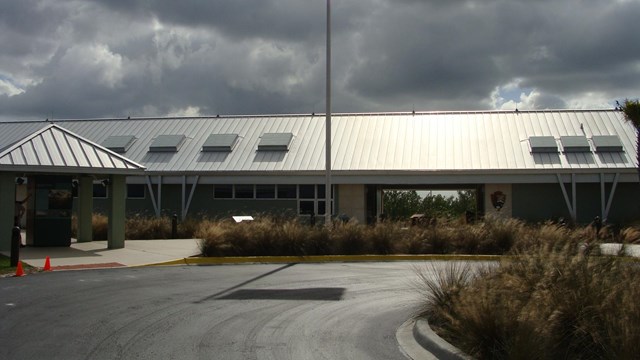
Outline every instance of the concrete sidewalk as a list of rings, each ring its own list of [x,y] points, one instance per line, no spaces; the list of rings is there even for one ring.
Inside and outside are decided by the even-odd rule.
[[[78,243],[73,239],[70,247],[25,247],[20,249],[20,261],[35,267],[43,267],[47,256],[49,256],[51,265],[54,270],[134,266],[165,262],[200,255],[199,239],[143,240],[127,240],[123,249],[107,249],[107,241],[96,241],[84,243]]]
[[[180,261],[200,254],[199,239],[143,240],[126,240],[124,249],[107,249],[107,241],[96,241],[85,243],[79,243],[72,239],[71,247],[26,247],[20,249],[20,261],[35,267],[44,267],[46,257],[49,256],[51,267],[55,270],[99,268],[133,266]],[[336,257],[332,260],[326,258],[318,259],[310,259],[310,261],[382,261],[405,260],[460,260],[451,256],[437,255],[426,255],[421,258],[414,256],[407,259],[396,256],[358,256],[356,260],[345,257]],[[602,254],[616,255],[621,248],[621,244],[601,244]],[[640,245],[627,245],[624,252],[629,256],[640,258]],[[209,263],[234,262],[226,258],[210,258],[206,259],[190,259],[196,262]],[[250,257],[246,261],[274,262],[291,261],[300,261],[297,257],[293,260],[284,257],[274,260],[270,258],[257,260]],[[477,256],[457,256],[461,257],[469,257],[463,260],[476,260],[491,261],[496,259]],[[3,252],[4,255],[9,256],[10,252]]]

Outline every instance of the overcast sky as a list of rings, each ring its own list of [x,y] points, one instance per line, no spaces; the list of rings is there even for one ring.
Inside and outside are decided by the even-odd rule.
[[[291,113],[325,112],[325,61],[326,1],[318,0],[0,0],[0,120],[91,117]],[[616,100],[640,98],[640,0],[332,0],[333,112],[419,111],[508,109],[613,108]]]

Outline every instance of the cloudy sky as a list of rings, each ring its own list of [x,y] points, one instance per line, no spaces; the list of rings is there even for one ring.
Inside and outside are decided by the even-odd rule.
[[[0,0],[0,120],[136,116],[294,113],[325,112],[325,0]],[[466,110],[505,109],[612,108],[616,100],[640,98],[640,0],[332,0],[333,75],[333,112],[348,112]]]

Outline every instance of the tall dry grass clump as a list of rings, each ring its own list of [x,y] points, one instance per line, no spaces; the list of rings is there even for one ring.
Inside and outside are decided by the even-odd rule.
[[[92,213],[92,236],[94,240],[107,240],[108,234],[108,216],[98,213]],[[78,232],[78,228],[77,217],[74,215],[71,222],[71,237],[77,237]]]
[[[328,231],[321,227],[311,227],[301,224],[294,220],[281,220],[267,217],[263,217],[250,222],[235,223],[227,220],[203,220],[194,236],[201,239],[201,250],[204,256],[246,256],[293,255],[316,255],[330,252],[331,248],[328,243]]]
[[[448,273],[444,280],[423,275],[423,288],[436,293],[425,298],[427,309],[424,313],[429,319],[434,329],[451,342],[473,357],[483,359],[634,359],[640,351],[640,307],[638,303],[640,292],[637,282],[640,271],[637,264],[620,257],[586,256],[580,251],[575,242],[565,241],[560,245],[542,244],[503,262],[495,268],[487,268],[471,280],[455,272]]]
[[[167,239],[172,237],[172,218],[165,216],[162,217],[148,216],[137,214],[128,216],[125,220],[125,238],[132,240]],[[107,240],[108,234],[108,217],[100,213],[93,213],[92,218],[93,240]],[[200,225],[201,219],[196,219],[188,218],[183,221],[178,221],[177,226],[177,238],[184,239],[191,239]],[[77,217],[72,216],[72,236],[77,237]]]
[[[171,219],[165,216],[161,217],[150,217],[138,215],[134,215],[127,218],[125,222],[125,237],[128,239],[142,240],[143,239],[167,239],[171,237]]]

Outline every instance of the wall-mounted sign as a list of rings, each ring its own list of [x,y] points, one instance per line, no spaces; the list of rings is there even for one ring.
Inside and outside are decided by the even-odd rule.
[[[506,194],[505,194],[501,191],[496,191],[490,195],[492,203],[492,204],[497,211],[499,211],[503,208],[505,203],[506,203]]]

